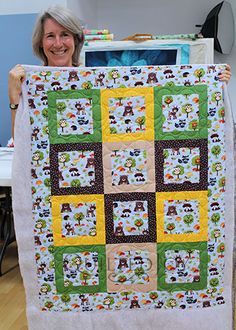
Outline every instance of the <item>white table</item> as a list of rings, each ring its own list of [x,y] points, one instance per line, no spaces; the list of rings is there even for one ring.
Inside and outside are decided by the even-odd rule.
[[[0,187],[11,187],[11,181],[12,173],[11,175],[12,168],[12,164],[14,148],[0,147]]]
[[[13,154],[14,148],[8,148],[0,147],[0,183],[1,193],[5,195],[4,210],[3,220],[1,225],[0,232],[1,239],[0,252],[0,277],[2,274],[1,268],[2,262],[7,246],[15,240],[15,235],[11,233],[14,232],[13,228],[12,205],[11,194],[12,172],[12,166]]]

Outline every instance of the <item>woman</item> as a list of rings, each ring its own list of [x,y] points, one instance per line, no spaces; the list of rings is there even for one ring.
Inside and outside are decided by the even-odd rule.
[[[32,38],[32,45],[34,53],[38,58],[40,58],[45,66],[51,66],[66,67],[79,66],[79,57],[84,41],[84,36],[82,28],[79,21],[70,10],[57,6],[51,7],[39,16],[36,22]],[[14,136],[14,126],[16,110],[17,110],[21,93],[21,87],[25,77],[25,71],[23,67],[18,64],[9,73],[9,77],[8,86],[10,106],[12,114],[12,136]]]
[[[79,66],[79,57],[84,41],[83,31],[79,21],[70,10],[57,6],[53,6],[40,15],[37,19],[33,33],[32,42],[33,50],[36,56],[42,60],[44,66],[49,66],[68,67]],[[17,110],[21,93],[21,87],[25,77],[25,72],[23,67],[18,64],[9,73],[9,79],[8,86],[10,106],[12,117],[12,135],[14,138],[14,127],[16,111]],[[226,70],[219,76],[220,80],[228,82],[231,76],[231,70],[229,65],[227,65]]]

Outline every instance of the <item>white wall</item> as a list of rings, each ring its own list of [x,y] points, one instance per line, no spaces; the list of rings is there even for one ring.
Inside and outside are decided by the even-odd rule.
[[[108,28],[115,36],[115,40],[119,40],[135,33],[168,34],[191,33],[198,33],[201,29],[194,26],[197,24],[203,24],[209,11],[222,0],[174,0],[84,0],[79,0],[77,1],[68,1],[69,8],[74,8],[78,11],[78,15],[86,22],[89,28]],[[232,77],[229,86],[230,95],[235,121],[236,121],[236,55],[236,42],[230,55],[225,55],[215,52],[215,63],[230,63],[232,70]],[[232,6],[235,22],[235,37],[236,35],[236,0],[227,0]],[[76,8],[75,3],[81,3]]]
[[[98,8],[99,2],[92,0],[68,0],[67,3],[68,8],[72,9],[82,21],[83,24],[84,22],[85,27],[89,27],[87,26],[89,23],[90,29],[92,25],[92,27],[97,28],[98,24]]]
[[[42,10],[53,4],[58,4],[66,6],[68,1],[64,0],[42,0],[38,1],[26,0],[16,0],[10,1],[4,0],[0,0],[0,15],[17,14],[37,13]]]

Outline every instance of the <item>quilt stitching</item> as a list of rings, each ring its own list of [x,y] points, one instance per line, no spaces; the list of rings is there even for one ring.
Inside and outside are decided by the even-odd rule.
[[[224,66],[192,65],[141,67],[134,72],[128,67],[113,68],[51,69],[46,72],[32,67],[27,73],[27,105],[31,120],[32,158],[32,215],[34,223],[35,252],[38,276],[40,305],[43,311],[73,311],[114,310],[140,308],[196,308],[214,306],[225,302],[223,294],[225,205],[224,201],[225,187],[225,163],[224,130],[225,121],[222,85],[218,80],[218,75]]]

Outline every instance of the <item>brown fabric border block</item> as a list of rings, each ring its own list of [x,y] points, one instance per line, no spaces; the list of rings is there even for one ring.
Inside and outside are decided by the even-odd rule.
[[[155,154],[156,190],[157,192],[168,191],[186,191],[203,190],[207,190],[208,186],[208,143],[207,139],[202,139],[198,140],[190,140],[160,141],[155,141]],[[188,181],[182,183],[176,184],[177,183],[170,184],[172,183],[164,184],[164,160],[163,149],[177,149],[182,147],[186,147],[191,148],[198,147],[200,150],[200,178],[199,183],[192,183]]]
[[[65,195],[88,194],[103,194],[104,190],[103,181],[103,172],[102,149],[102,144],[98,142],[99,143],[80,143],[60,144],[50,145],[50,157],[51,187],[51,191],[52,195]],[[89,150],[94,151],[95,176],[95,181],[94,185],[86,187],[65,187],[61,188],[59,185],[59,174],[58,153],[60,152],[79,151],[83,151]]]
[[[133,193],[111,194],[105,194],[105,213],[106,235],[106,243],[113,244],[134,242],[138,243],[147,242],[156,242],[156,204],[155,193],[138,193]],[[116,236],[115,231],[113,219],[113,201],[147,201],[148,205],[148,234],[138,235]]]

